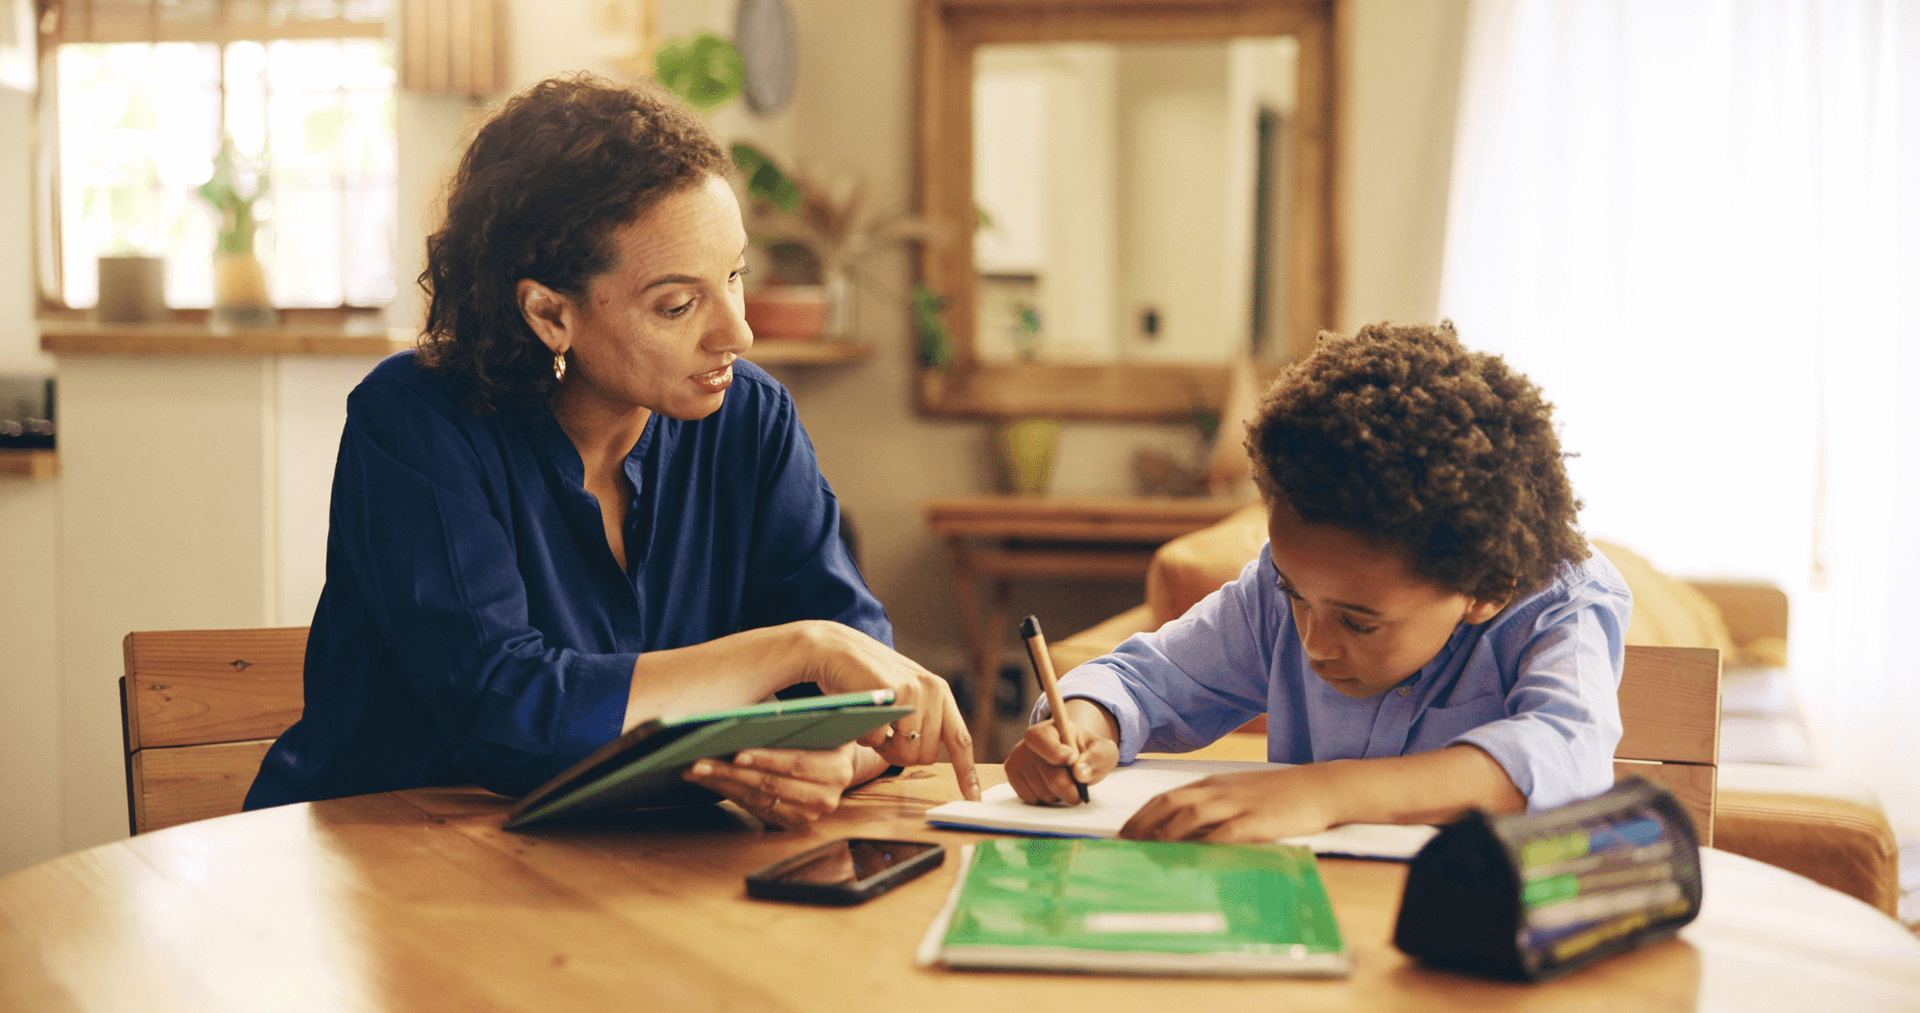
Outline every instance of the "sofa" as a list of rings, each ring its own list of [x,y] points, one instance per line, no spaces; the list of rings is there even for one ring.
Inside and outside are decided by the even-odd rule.
[[[1714,819],[1714,847],[1786,868],[1895,915],[1899,898],[1898,843],[1877,799],[1866,786],[1816,766],[1786,667],[1788,598],[1771,585],[1739,582],[1688,582],[1675,579],[1625,547],[1597,540],[1593,545],[1619,569],[1634,595],[1634,611],[1627,637],[1628,644],[1719,648],[1723,660],[1721,737]],[[1146,602],[1051,645],[1054,668],[1061,673],[1109,651],[1132,634],[1158,628],[1240,573],[1245,563],[1257,556],[1266,538],[1265,509],[1256,502],[1209,527],[1170,541],[1156,551],[1146,581]],[[1241,730],[1264,735],[1263,717]]]

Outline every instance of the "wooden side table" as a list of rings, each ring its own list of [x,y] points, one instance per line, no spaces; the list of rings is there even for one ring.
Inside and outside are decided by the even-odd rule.
[[[999,495],[928,500],[922,506],[932,532],[946,540],[953,560],[956,591],[973,660],[971,725],[978,757],[984,759],[993,726],[998,651],[1007,633],[1006,607],[1012,579],[1019,577],[1060,577],[1084,579],[1142,579],[1156,549],[1167,541],[1217,522],[1247,504],[1238,499],[1188,499],[1117,497],[1030,497]],[[983,577],[992,583],[984,608],[975,582]]]

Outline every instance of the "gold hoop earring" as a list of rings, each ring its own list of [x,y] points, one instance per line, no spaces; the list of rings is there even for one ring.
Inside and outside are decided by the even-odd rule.
[[[554,356],[553,373],[556,382],[564,380],[567,369],[567,364],[564,357],[564,353],[556,352]]]

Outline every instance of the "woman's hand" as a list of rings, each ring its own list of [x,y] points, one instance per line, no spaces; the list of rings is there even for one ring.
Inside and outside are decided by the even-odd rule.
[[[1152,798],[1122,827],[1119,837],[1142,840],[1202,840],[1212,842],[1252,842],[1317,833],[1332,825],[1324,764],[1310,764],[1277,770],[1243,772],[1210,776]]]
[[[891,688],[896,705],[913,707],[915,712],[858,740],[876,750],[887,762],[906,766],[937,763],[941,747],[945,746],[964,798],[978,800],[979,783],[972,756],[973,742],[947,681],[859,630],[831,621],[797,622],[803,645],[803,661],[807,681],[813,681],[827,694]]]
[[[685,780],[717,792],[765,822],[792,830],[802,830],[837,809],[843,793],[854,783],[861,749],[851,742],[836,749],[823,751],[768,749],[750,749],[735,755],[731,763],[715,758],[695,761],[683,776]]]
[[[1089,701],[1078,698],[1066,701],[1067,714],[1081,745],[1078,751],[1061,740],[1056,723],[1050,719],[1030,726],[1005,762],[1004,769],[1020,800],[1029,804],[1080,804],[1079,785],[1094,785],[1114,769],[1119,758],[1115,724],[1105,711]]]

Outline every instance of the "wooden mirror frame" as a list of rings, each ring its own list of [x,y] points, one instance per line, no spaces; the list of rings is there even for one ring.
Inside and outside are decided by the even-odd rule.
[[[918,0],[916,183],[920,213],[936,226],[938,238],[920,245],[919,277],[945,299],[944,317],[954,337],[953,360],[945,371],[921,366],[919,390],[921,408],[930,414],[982,418],[1049,417],[1082,420],[1155,421],[1191,418],[1196,395],[1217,408],[1225,400],[1230,364],[1098,363],[982,363],[975,348],[977,292],[973,237],[977,220],[974,196],[972,86],[975,49],[983,44],[1082,41],[1141,42],[1289,35],[1298,39],[1298,82],[1288,263],[1287,360],[1309,353],[1319,331],[1334,325],[1338,276],[1335,224],[1335,136],[1337,84],[1334,0]],[[1279,363],[1261,363],[1262,372],[1277,370]]]

